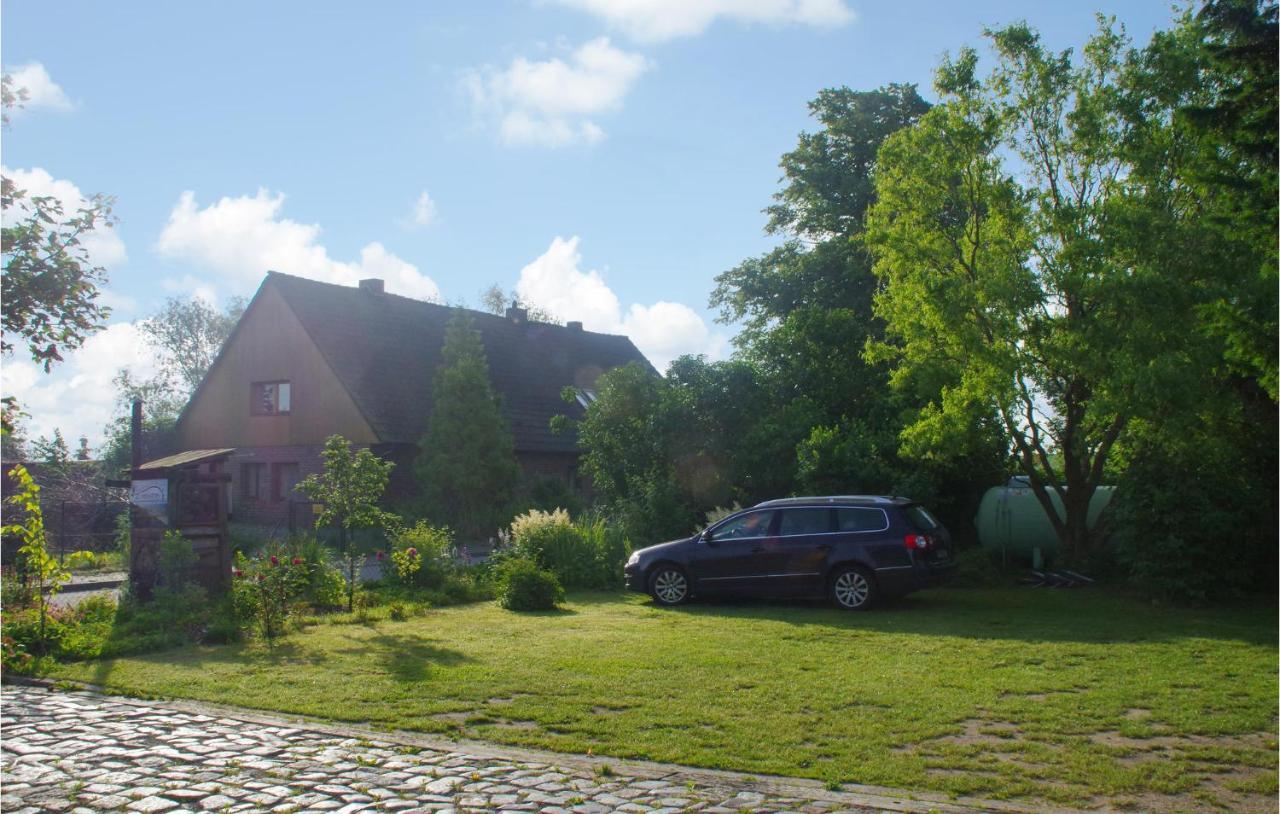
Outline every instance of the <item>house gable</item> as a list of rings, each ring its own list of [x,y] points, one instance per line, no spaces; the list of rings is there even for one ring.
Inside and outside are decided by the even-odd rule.
[[[382,444],[416,444],[426,430],[433,402],[432,386],[439,366],[447,322],[459,312],[468,314],[485,347],[492,385],[519,452],[578,454],[577,439],[573,433],[553,434],[549,425],[553,415],[582,416],[580,404],[566,404],[560,395],[565,387],[591,389],[602,372],[633,362],[653,369],[627,337],[584,331],[580,324],[564,326],[533,322],[431,303],[368,289],[329,284],[272,272],[263,288],[275,288],[286,301]]]
[[[355,443],[372,444],[380,439],[292,309],[268,277],[179,419],[177,430],[179,449],[254,447],[318,444],[331,434],[340,434]],[[289,382],[289,409],[287,414],[257,414],[251,408],[254,383]]]

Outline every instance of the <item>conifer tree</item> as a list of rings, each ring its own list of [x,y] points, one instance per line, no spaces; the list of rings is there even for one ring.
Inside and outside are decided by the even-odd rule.
[[[481,540],[495,533],[512,498],[518,475],[513,439],[490,385],[488,366],[481,338],[467,315],[459,312],[447,325],[441,365],[434,382],[434,403],[428,429],[419,446],[421,451],[415,465],[418,483],[422,491],[424,512],[435,522],[448,524],[464,539]]]

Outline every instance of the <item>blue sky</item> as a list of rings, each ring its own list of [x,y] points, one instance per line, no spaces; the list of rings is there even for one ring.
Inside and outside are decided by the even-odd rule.
[[[4,391],[17,394],[31,412],[30,434],[87,435],[95,445],[111,410],[110,376],[124,364],[145,375],[151,362],[132,322],[151,314],[165,297],[251,295],[268,268],[339,282],[380,275],[394,292],[476,305],[480,291],[495,282],[591,329],[629,334],[659,367],[679,352],[726,356],[733,327],[717,324],[706,306],[715,275],[770,247],[761,212],[778,186],[778,159],[811,124],[805,105],[823,87],[871,89],[890,82],[915,82],[929,98],[932,72],[943,54],[980,41],[982,28],[1026,18],[1056,48],[1079,46],[1095,28],[1095,11],[1116,15],[1138,44],[1170,22],[1167,2],[1113,3],[1105,7],[1059,2],[892,3],[845,0],[531,0],[483,3],[128,3],[11,1],[3,4],[3,68],[32,87],[32,101],[3,136],[4,171],[30,189],[63,196],[114,194],[119,226],[90,247],[110,272],[111,327],[49,377],[17,357],[4,360]]]

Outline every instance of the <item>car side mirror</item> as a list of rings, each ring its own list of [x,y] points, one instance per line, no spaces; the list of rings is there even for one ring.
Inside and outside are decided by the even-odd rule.
[[[704,530],[699,536],[699,540],[710,545],[714,545],[714,538],[712,534],[709,530]]]

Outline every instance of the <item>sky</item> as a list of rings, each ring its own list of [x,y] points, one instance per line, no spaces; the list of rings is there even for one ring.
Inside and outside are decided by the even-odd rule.
[[[659,369],[680,353],[727,358],[735,326],[718,322],[707,301],[716,275],[776,245],[761,213],[779,187],[778,160],[813,123],[806,104],[824,87],[870,90],[892,82],[915,83],[932,100],[931,78],[941,58],[966,45],[982,47],[982,29],[1027,19],[1053,48],[1079,47],[1096,28],[1096,12],[1115,16],[1139,45],[1173,18],[1168,2],[889,2],[865,0],[512,0],[508,2],[246,2],[192,3],[8,0],[0,13],[0,62],[31,97],[0,138],[3,173],[33,194],[57,195],[72,210],[96,192],[114,196],[117,225],[86,244],[110,276],[102,300],[114,309],[106,327],[47,375],[20,354],[0,360],[3,393],[16,395],[29,413],[26,432],[33,438],[60,428],[71,446],[83,434],[96,448],[115,405],[111,379],[122,366],[145,378],[155,363],[136,326],[170,297],[199,296],[221,306],[232,296],[252,296],[269,269],[342,284],[380,276],[390,292],[478,308],[480,292],[495,283],[565,320],[583,320],[587,329],[628,335]]]

